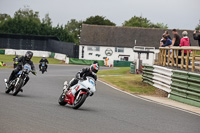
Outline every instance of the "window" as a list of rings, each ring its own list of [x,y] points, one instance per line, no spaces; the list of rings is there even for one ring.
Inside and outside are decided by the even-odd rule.
[[[115,47],[115,52],[119,52],[123,53],[124,52],[124,48]]]
[[[89,51],[100,51],[100,47],[98,46],[88,46],[87,49]]]

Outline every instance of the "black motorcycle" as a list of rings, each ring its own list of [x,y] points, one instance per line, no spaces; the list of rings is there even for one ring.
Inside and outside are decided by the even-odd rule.
[[[41,67],[41,71],[43,75],[46,70],[46,63],[44,62],[42,62]]]
[[[5,79],[6,89],[5,93],[7,93],[7,94],[11,91],[13,91],[13,96],[15,96],[20,92],[18,91],[22,91],[22,87],[23,87],[26,80],[26,79],[31,71],[31,66],[29,64],[25,64],[23,67],[23,69],[17,73],[16,78],[9,83],[7,85],[7,79]]]

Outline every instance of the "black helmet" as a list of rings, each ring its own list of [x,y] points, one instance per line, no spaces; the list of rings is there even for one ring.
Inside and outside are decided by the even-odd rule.
[[[33,52],[29,51],[27,51],[25,55],[26,60],[31,60],[32,56],[33,56]]]
[[[90,71],[96,73],[98,72],[99,68],[97,64],[92,64],[90,67]]]

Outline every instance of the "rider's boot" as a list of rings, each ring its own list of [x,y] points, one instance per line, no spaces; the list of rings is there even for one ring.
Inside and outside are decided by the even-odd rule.
[[[4,79],[4,80],[6,87],[7,89],[9,85],[9,81],[6,79]]]

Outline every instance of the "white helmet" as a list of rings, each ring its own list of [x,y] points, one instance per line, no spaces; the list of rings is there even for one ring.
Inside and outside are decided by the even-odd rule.
[[[45,55],[41,56],[44,58],[45,58]]]

